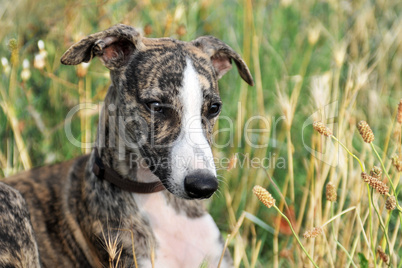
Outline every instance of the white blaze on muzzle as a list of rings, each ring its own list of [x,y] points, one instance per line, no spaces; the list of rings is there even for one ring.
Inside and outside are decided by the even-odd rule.
[[[183,111],[181,123],[181,128],[180,135],[173,145],[171,153],[172,165],[172,180],[176,187],[181,187],[186,176],[190,173],[202,169],[207,170],[214,176],[216,176],[216,171],[211,148],[206,138],[204,130],[202,126],[202,120],[201,113],[203,101],[203,95],[197,74],[190,59],[187,59],[183,77],[183,87],[180,92],[179,97],[183,107]]]

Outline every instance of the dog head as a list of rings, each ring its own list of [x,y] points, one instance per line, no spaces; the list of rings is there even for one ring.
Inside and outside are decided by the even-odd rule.
[[[212,195],[218,186],[211,148],[213,126],[221,110],[222,104],[219,94],[217,81],[232,67],[232,60],[236,64],[240,75],[248,84],[253,85],[253,79],[245,63],[233,49],[218,39],[210,36],[201,37],[191,42],[184,42],[168,38],[151,39],[142,37],[134,28],[124,25],[116,25],[102,32],[90,35],[72,46],[61,58],[62,64],[73,65],[89,61],[97,55],[104,65],[110,70],[112,83],[105,101],[114,105],[114,113],[123,124],[116,123],[113,130],[109,124],[108,133],[116,132],[119,139],[124,141],[126,151],[137,154],[135,161],[138,165],[144,163],[163,183],[171,193],[184,198],[207,198]],[[105,147],[111,147],[110,143]]]

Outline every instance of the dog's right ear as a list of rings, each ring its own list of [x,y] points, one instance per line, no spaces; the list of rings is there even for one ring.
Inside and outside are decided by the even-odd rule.
[[[67,65],[76,65],[85,62],[89,62],[93,57],[98,56],[106,67],[111,70],[120,68],[128,63],[130,57],[134,50],[142,47],[141,36],[134,28],[122,24],[118,24],[104,31],[90,35],[70,47],[61,58],[61,63]]]

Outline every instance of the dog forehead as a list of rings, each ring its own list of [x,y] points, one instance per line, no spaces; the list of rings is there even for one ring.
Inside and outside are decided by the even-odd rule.
[[[140,94],[144,91],[151,90],[161,91],[165,94],[168,94],[173,96],[178,94],[178,90],[183,87],[183,75],[188,62],[191,62],[197,74],[198,81],[205,95],[212,93],[218,93],[217,78],[209,57],[202,51],[190,43],[168,38],[162,38],[154,39],[144,38],[143,42],[144,44],[141,49],[135,52],[126,70],[126,75],[130,88]],[[148,95],[145,91],[142,93]]]
[[[169,51],[172,52],[183,53],[183,52],[205,62],[210,64],[210,59],[208,55],[200,49],[198,47],[194,46],[192,42],[182,41],[170,38],[143,38],[142,41],[143,45],[140,50],[143,51],[153,51],[157,50],[162,54]]]

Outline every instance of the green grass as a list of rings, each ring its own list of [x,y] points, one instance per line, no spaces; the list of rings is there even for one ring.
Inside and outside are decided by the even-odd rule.
[[[278,161],[266,169],[246,166],[218,170],[224,181],[209,205],[211,213],[225,236],[234,230],[241,215],[246,215],[238,230],[230,240],[229,247],[237,267],[301,267],[310,263],[292,235],[286,221],[279,219],[277,211],[263,207],[252,193],[253,186],[259,184],[267,188],[275,198],[277,207],[292,220],[295,231],[301,236],[305,231],[322,225],[331,218],[352,207],[356,209],[337,217],[324,228],[324,234],[314,239],[299,238],[319,267],[342,267],[363,264],[366,259],[380,267],[381,262],[374,249],[380,244],[387,254],[392,250],[391,266],[396,267],[401,261],[402,252],[400,212],[388,213],[384,205],[386,199],[375,192],[370,193],[374,201],[369,201],[367,187],[360,177],[360,165],[341,148],[317,158],[306,149],[305,145],[323,153],[328,152],[331,145],[338,146],[330,139],[324,139],[312,130],[312,125],[304,125],[309,118],[327,123],[339,140],[363,161],[367,170],[380,163],[370,147],[363,142],[356,129],[357,121],[366,120],[374,131],[375,139],[374,143],[396,188],[396,193],[400,192],[400,175],[391,164],[390,158],[396,152],[401,159],[401,125],[396,122],[397,104],[402,97],[401,70],[402,46],[402,6],[398,0],[346,1],[308,1],[284,0],[280,1],[246,0],[237,2],[228,0],[178,1],[171,2],[146,0],[140,1],[27,1],[2,1],[0,13],[0,56],[6,58],[10,65],[8,69],[0,65],[0,176],[7,176],[31,167],[70,159],[86,152],[68,142],[64,130],[64,121],[69,109],[84,101],[97,103],[103,99],[109,84],[106,70],[97,59],[91,63],[85,76],[78,78],[76,68],[60,65],[59,60],[62,54],[73,42],[86,35],[107,28],[116,23],[125,23],[141,29],[148,25],[152,30],[148,37],[170,36],[188,41],[202,35],[214,35],[227,43],[242,55],[249,66],[256,81],[256,87],[248,87],[233,69],[219,83],[224,108],[221,115],[234,120],[234,147],[213,148],[218,158],[247,155],[251,158],[269,157]],[[73,121],[73,132],[80,141],[94,139],[98,113],[76,116]],[[261,119],[250,123],[250,127],[268,129],[268,133],[247,133],[253,143],[268,144],[266,148],[254,148],[248,144],[243,132],[248,119],[258,115],[269,121],[268,128]],[[34,68],[34,56],[40,52],[36,43],[43,39],[47,53],[44,69]],[[331,180],[338,189],[338,201],[332,204],[325,199],[325,186]],[[24,81],[21,76],[24,58],[30,62],[30,78]],[[216,136],[218,144],[225,144],[230,134],[223,132]],[[389,239],[385,240],[379,218],[385,223]],[[321,117],[325,112],[334,115],[335,119],[325,120]],[[221,119],[217,127],[224,129],[229,124]],[[178,35],[177,30],[184,25],[185,35]],[[332,109],[328,104],[335,102],[337,106]],[[378,207],[378,215],[372,206]]]

